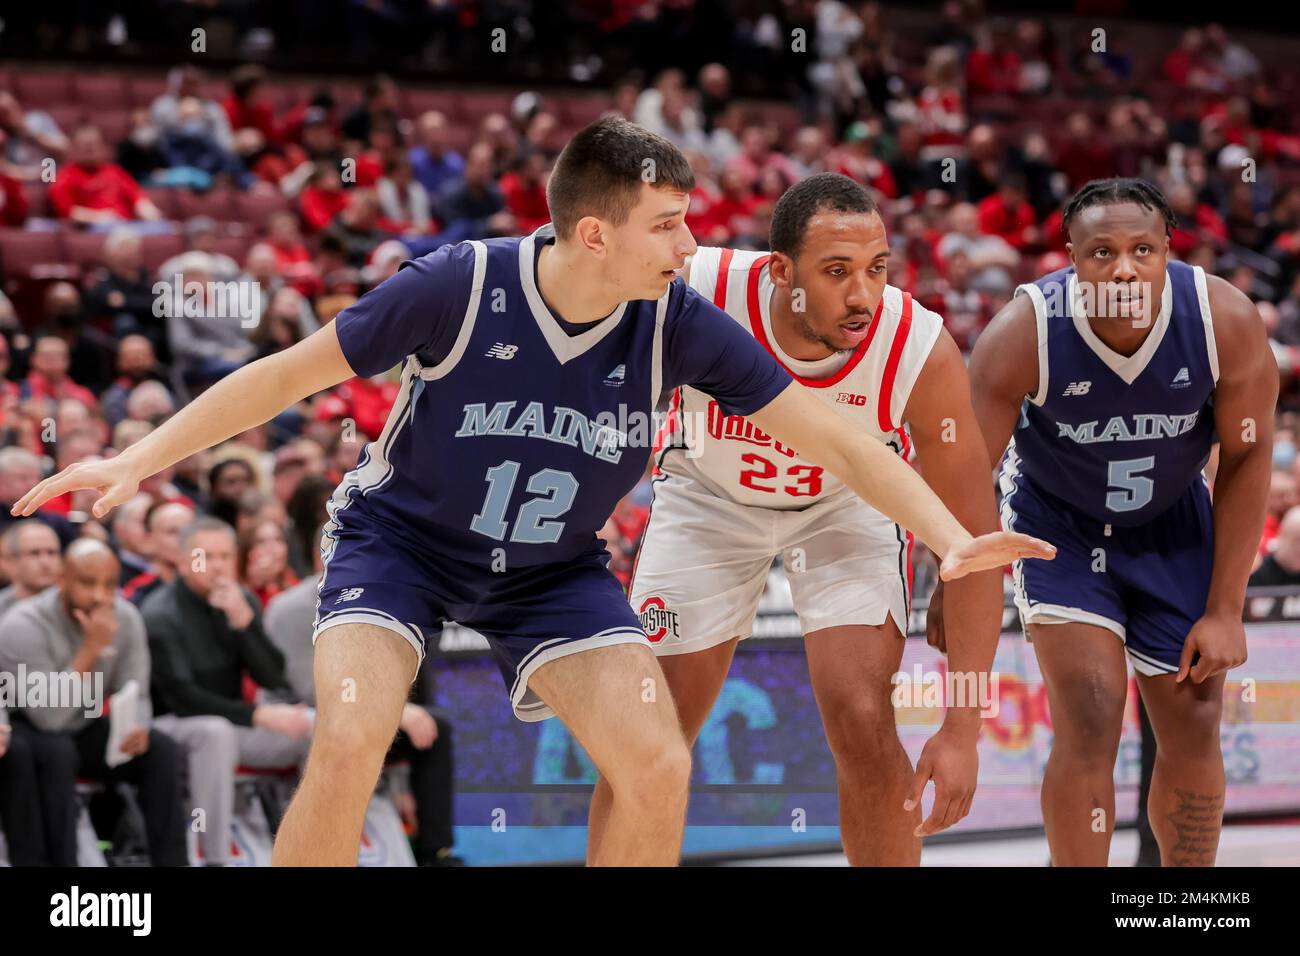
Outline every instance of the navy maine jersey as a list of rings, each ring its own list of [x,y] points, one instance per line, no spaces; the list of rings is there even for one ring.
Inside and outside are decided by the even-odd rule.
[[[1171,260],[1160,306],[1151,331],[1135,355],[1125,357],[1109,349],[1092,330],[1078,301],[1078,280],[1072,268],[1056,271],[1016,290],[1032,298],[1037,318],[1040,378],[1038,393],[1025,401],[1019,423],[1003,460],[1003,483],[1022,480],[1096,520],[1120,526],[1142,525],[1171,507],[1200,477],[1215,438],[1213,402],[1218,366],[1205,275],[1200,268]]]
[[[659,301],[629,301],[597,324],[566,327],[544,303],[536,284],[536,263],[542,245],[555,237],[548,224],[529,237],[461,242],[412,261],[337,317],[337,333],[346,359],[359,376],[376,375],[403,361],[400,392],[381,435],[367,446],[357,468],[346,476],[329,504],[331,522],[374,524],[403,545],[498,572],[566,561],[603,547],[595,537],[619,501],[642,477],[653,441],[652,414],[662,393],[688,383],[713,395],[732,414],[748,414],[768,404],[791,380],[753,337],[678,280]]]

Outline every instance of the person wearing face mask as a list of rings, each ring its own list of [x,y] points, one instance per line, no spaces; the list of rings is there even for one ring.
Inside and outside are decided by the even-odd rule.
[[[191,185],[201,188],[220,178],[228,178],[241,188],[247,188],[251,181],[251,176],[232,150],[223,147],[212,131],[203,111],[203,104],[195,97],[185,97],[178,103],[175,123],[163,130],[159,147],[173,175],[179,170],[185,170]]]
[[[118,143],[115,151],[117,164],[138,181],[147,183],[155,172],[166,169],[166,161],[158,145],[160,134],[158,127],[153,123],[147,109],[140,108],[132,111],[130,118],[130,131],[127,137]]]

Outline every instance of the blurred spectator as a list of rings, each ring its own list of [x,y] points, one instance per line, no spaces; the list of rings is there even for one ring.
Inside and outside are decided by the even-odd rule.
[[[348,206],[351,195],[343,191],[341,175],[337,167],[321,163],[316,166],[310,184],[302,192],[299,202],[299,211],[308,233],[314,233],[323,229],[333,221],[338,214]]]
[[[52,334],[46,334],[36,339],[31,358],[31,371],[22,385],[22,396],[24,400],[31,398],[49,401],[60,401],[66,398],[71,398],[89,407],[97,406],[96,398],[89,390],[73,381],[68,375],[69,351],[67,343],[61,338]]]
[[[948,231],[939,241],[936,251],[942,265],[959,251],[967,256],[972,272],[970,283],[971,288],[990,293],[1009,291],[1014,286],[1013,272],[1020,260],[1016,250],[1000,237],[983,234],[980,230],[977,210],[970,203],[959,203],[952,208],[948,218]]]
[[[1033,209],[1028,202],[1026,178],[1021,174],[1009,173],[1004,175],[997,192],[978,203],[977,210],[981,232],[998,237],[1017,250],[1037,246],[1040,238]]]
[[[116,162],[129,176],[138,182],[150,183],[158,172],[167,168],[167,160],[160,147],[161,134],[147,109],[139,107],[130,113],[130,130],[127,136],[116,145]]]
[[[322,238],[331,237],[342,246],[347,264],[358,269],[365,266],[370,255],[380,243],[393,236],[380,227],[380,203],[374,190],[358,188],[352,191],[350,201],[321,233]]]
[[[146,511],[143,521],[146,537],[144,548],[149,557],[149,566],[123,585],[122,595],[137,607],[160,586],[172,580],[179,564],[185,558],[180,551],[180,530],[194,520],[194,511],[186,505],[155,500]]]
[[[287,504],[299,483],[305,476],[323,474],[325,470],[324,452],[321,446],[306,438],[296,440],[282,447],[275,453],[273,472],[272,492],[277,500]]]
[[[191,218],[186,222],[184,230],[189,252],[201,252],[207,255],[212,272],[211,276],[214,281],[224,282],[236,279],[239,275],[240,268],[233,258],[218,251],[218,225],[210,216],[200,215]],[[158,278],[165,282],[172,282],[181,271],[181,265],[187,253],[182,253],[168,259],[159,267]]]
[[[204,75],[193,65],[175,66],[168,74],[166,92],[158,97],[151,105],[152,118],[163,137],[182,129],[193,134],[201,134],[217,148],[227,154],[234,151],[233,135],[226,112],[218,102],[202,97],[201,89]]]
[[[388,122],[395,127],[399,120],[399,91],[395,82],[389,77],[381,75],[373,78],[365,84],[365,100],[346,114],[342,121],[343,136],[361,143],[369,142],[374,125],[379,122]]]
[[[532,152],[522,163],[519,169],[506,174],[500,182],[500,188],[505,200],[507,209],[515,217],[516,227],[521,233],[531,233],[550,220],[546,194],[546,184],[550,169],[550,162],[542,152]]]
[[[5,616],[0,631],[0,668],[12,672],[21,665],[30,671],[56,675],[92,675],[101,694],[98,713],[90,715],[82,705],[24,707],[11,712],[14,736],[24,737],[42,766],[51,768],[40,779],[46,850],[51,865],[76,866],[76,823],[80,809],[75,790],[77,777],[107,782],[128,781],[136,786],[146,825],[150,858],[154,866],[184,866],[188,864],[181,794],[180,753],[176,743],[164,733],[151,729],[150,655],[140,611],[116,594],[120,567],[112,551],[100,542],[84,539],[71,544],[64,559],[61,584],[15,605]],[[107,762],[111,718],[102,711],[105,701],[133,683],[136,689],[135,726],[123,739],[113,766]]]
[[[1251,575],[1248,582],[1250,586],[1294,586],[1300,583],[1300,508],[1292,506],[1281,520],[1274,549],[1265,557],[1260,565]]]
[[[0,449],[0,530],[6,529],[16,521],[23,520],[10,515],[11,507],[30,491],[43,478],[40,459],[29,449],[10,446]],[[64,516],[43,507],[31,517],[51,526],[56,532],[64,546],[76,538],[78,532]]]
[[[303,309],[307,308],[306,301],[296,289],[285,287],[270,294],[268,306],[250,339],[256,350],[253,358],[261,358],[292,346],[303,339]]]
[[[339,480],[319,474],[307,474],[299,480],[285,506],[285,510],[289,520],[286,530],[289,566],[298,577],[304,578],[312,574],[315,567],[313,555],[318,552],[321,545],[319,529],[328,519],[327,505]],[[352,445],[360,444],[353,440]]]
[[[0,538],[0,562],[9,585],[0,590],[0,618],[17,602],[35,596],[56,583],[61,573],[62,559],[62,545],[53,529],[42,521],[33,519],[21,519],[11,524]]]
[[[363,272],[365,283],[372,287],[379,284],[394,275],[400,267],[402,262],[412,258],[411,250],[399,240],[386,240],[374,249]]]
[[[417,863],[422,866],[455,865],[458,861],[450,855],[453,841],[452,811],[453,777],[452,726],[446,713],[427,704],[422,669],[416,680],[411,698],[403,707],[396,736],[388,757],[409,762],[418,828],[413,842]],[[288,678],[298,699],[315,706],[312,630],[321,568],[319,547],[313,549],[312,574],[296,585],[272,598],[266,609],[265,632],[284,656]],[[320,539],[320,526],[314,527],[311,536]]]
[[[420,116],[416,126],[418,144],[410,149],[410,156],[412,173],[430,196],[440,195],[448,183],[459,179],[463,176],[465,163],[461,154],[449,148],[446,116],[439,111],[428,111]]]
[[[244,326],[245,316],[230,314],[216,314],[220,303],[210,285],[213,267],[209,255],[201,252],[185,253],[177,265],[178,273],[182,278],[181,289],[195,282],[204,292],[197,301],[187,294],[182,308],[168,308],[168,327],[174,363],[188,383],[196,386],[212,382],[230,373],[250,360],[255,351]],[[227,297],[225,313],[233,312]]]
[[[266,94],[266,73],[260,65],[246,64],[235,69],[231,76],[231,91],[222,104],[232,130],[237,132],[249,128],[257,130],[265,144],[277,144],[281,138],[271,104]]]
[[[240,583],[254,594],[264,610],[273,597],[296,584],[300,579],[288,564],[288,547],[283,526],[276,521],[261,521],[244,529],[238,536],[238,555],[237,570]]]
[[[161,220],[162,214],[131,176],[117,164],[108,161],[103,137],[98,128],[91,125],[83,125],[74,130],[68,160],[64,163],[49,191],[49,199],[58,217],[86,226],[105,226],[124,220]]]
[[[233,527],[236,523],[236,515],[240,498],[248,491],[256,488],[258,481],[253,465],[242,457],[231,457],[216,462],[210,468],[207,481],[209,504],[208,510],[211,515],[224,521]]]
[[[46,160],[60,161],[68,147],[67,139],[53,118],[46,112],[39,110],[24,110],[14,95],[6,90],[0,92],[0,155],[6,167],[3,171],[9,175],[24,181],[38,181],[46,170]]]
[[[11,227],[20,227],[26,219],[28,214],[28,202],[22,188],[22,183],[16,178],[6,173],[0,167],[0,225]]]
[[[157,297],[151,280],[143,264],[142,239],[128,228],[114,229],[105,239],[103,256],[106,268],[101,277],[91,287],[86,296],[86,311],[93,317],[109,320],[115,336],[119,338],[134,334],[145,335],[157,350],[166,350],[165,321],[153,311]],[[174,276],[167,272],[165,281],[171,282]]]
[[[239,585],[235,571],[235,540],[232,528],[212,518],[199,518],[181,531],[179,543],[182,555],[196,550],[204,556],[204,562],[180,561],[175,578],[155,590],[141,606],[154,663],[154,690],[159,726],[174,729],[178,719],[203,716],[223,721],[217,734],[219,758],[190,762],[194,803],[209,807],[217,830],[228,828],[233,806],[233,782],[235,767],[297,767],[306,759],[314,714],[302,705],[250,702],[244,695],[244,674],[265,690],[291,692],[284,673],[284,655],[266,638],[257,599]],[[210,863],[227,862],[228,839],[222,847],[215,841],[203,848]]]
[[[383,177],[375,184],[382,215],[381,226],[390,233],[428,233],[432,226],[431,203],[429,195],[422,184],[414,178],[410,162],[405,155],[398,153],[387,159]]]
[[[112,533],[115,552],[120,562],[120,584],[124,585],[148,569],[150,562],[148,554],[148,536],[145,524],[145,515],[153,503],[152,497],[144,493],[138,493],[117,508],[112,515]]]
[[[251,247],[245,260],[245,270],[239,277],[240,282],[255,283],[259,291],[265,314],[269,312],[282,291],[296,292],[295,296],[290,299],[282,298],[282,309],[285,302],[293,301],[297,308],[298,338],[307,337],[319,327],[309,302],[300,290],[287,284],[281,273],[281,265],[274,247],[270,243],[262,242]],[[256,341],[259,337],[255,331],[253,337]]]
[[[41,319],[34,337],[53,336],[64,342],[68,352],[67,376],[94,392],[102,390],[110,380],[115,344],[113,338],[94,324],[86,321],[80,293],[75,285],[69,282],[55,282],[46,288]],[[29,370],[32,356],[28,354]]]
[[[205,190],[214,185],[233,183],[244,189],[251,184],[251,177],[236,154],[233,137],[226,146],[211,127],[202,102],[195,97],[183,97],[178,104],[174,122],[163,128],[158,145],[168,167],[168,184],[188,186],[197,190]]]
[[[152,344],[148,338],[140,335],[127,335],[119,344],[116,364],[118,377],[101,395],[101,405],[104,415],[110,426],[115,428],[119,422],[129,417],[128,402],[134,389],[143,382],[156,380],[161,386],[160,371]]]

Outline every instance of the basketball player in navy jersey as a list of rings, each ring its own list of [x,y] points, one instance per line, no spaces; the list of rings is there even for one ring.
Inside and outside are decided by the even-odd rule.
[[[969,535],[922,481],[889,448],[852,432],[790,379],[752,337],[674,277],[696,245],[683,221],[694,182],[687,161],[669,142],[620,119],[601,119],[580,132],[561,154],[547,189],[552,222],[525,238],[461,242],[414,261],[304,342],[231,374],[142,441],[111,461],[76,465],[36,486],[13,509],[26,515],[52,496],[77,488],[98,488],[97,517],[133,494],[142,477],[269,419],[287,406],[355,375],[375,375],[403,362],[401,390],[383,431],[339,486],[330,503],[315,629],[316,730],[304,777],[277,835],[275,863],[355,865],[366,808],[429,634],[451,619],[485,634],[500,665],[514,713],[523,721],[559,716],[613,787],[613,803],[597,863],[670,864],[678,861],[691,761],[661,671],[595,533],[643,473],[652,438],[649,418],[663,392],[689,383],[803,451],[884,513],[914,531],[942,558],[942,576],[952,578],[1024,557],[1051,557],[1051,546],[1019,534]]]
[[[1113,776],[1127,694],[1127,655],[1159,744],[1147,811],[1166,865],[1213,865],[1221,826],[1225,782],[1219,730],[1225,672],[1247,660],[1242,610],[1247,579],[1261,534],[1269,477],[1278,374],[1262,322],[1250,299],[1225,281],[1168,257],[1168,237],[1175,220],[1161,193],[1138,179],[1108,179],[1086,184],[1063,212],[1071,266],[1023,286],[978,339],[970,364],[975,411],[995,466],[999,461],[1003,526],[1047,538],[1061,549],[1052,565],[1018,561],[1013,569],[1017,604],[1043,673],[1055,735],[1042,787],[1042,810],[1054,865],[1107,865],[1115,811]],[[1220,446],[1213,501],[1202,471],[1216,442]]]

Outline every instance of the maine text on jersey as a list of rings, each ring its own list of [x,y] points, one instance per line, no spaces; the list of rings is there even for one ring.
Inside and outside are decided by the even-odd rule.
[[[537,401],[530,401],[510,423],[510,417],[517,401],[495,402],[489,414],[486,403],[473,403],[463,406],[464,418],[454,437],[500,436],[536,438],[582,448],[585,453],[603,461],[618,463],[627,443],[627,436],[612,426],[591,420],[581,412],[564,406],[555,406],[551,414],[551,425],[547,426],[546,405]]]

